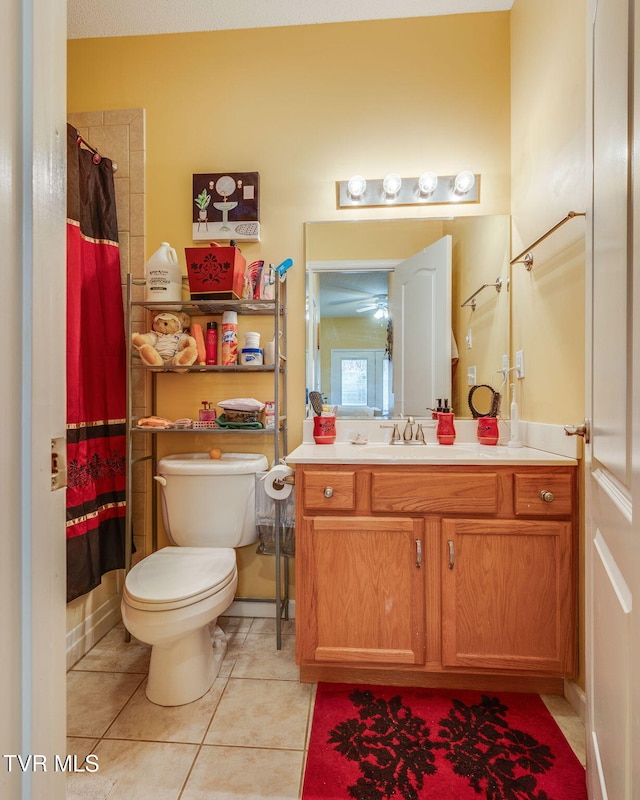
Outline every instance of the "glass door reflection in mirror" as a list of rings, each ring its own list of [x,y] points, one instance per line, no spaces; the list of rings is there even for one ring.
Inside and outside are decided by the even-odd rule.
[[[365,349],[361,350],[331,349],[331,382],[330,405],[338,407],[338,414],[342,416],[374,416],[387,415],[389,411],[389,362],[383,349]]]
[[[336,334],[336,308],[346,308],[357,300],[372,305],[386,293],[391,313],[395,266],[447,235],[452,236],[451,322],[453,337],[459,351],[459,360],[450,396],[457,416],[470,417],[467,401],[467,366],[476,366],[477,381],[500,388],[498,374],[503,354],[509,354],[509,291],[482,294],[475,310],[459,307],[463,300],[485,283],[494,283],[497,274],[503,279],[503,285],[508,287],[510,246],[510,219],[508,215],[476,216],[441,219],[367,220],[305,223],[305,236],[307,279],[307,388],[319,391],[329,400],[331,389],[330,353],[323,352],[327,348],[356,349],[389,347],[394,339],[386,340],[386,324],[378,326],[379,335],[385,334],[385,343],[353,339],[344,319],[340,322],[341,334]],[[347,290],[336,295],[335,300],[344,302],[328,311],[320,304],[320,286],[325,274],[348,282]],[[472,350],[465,345],[468,330],[472,333]],[[355,312],[350,317],[370,317],[371,313]],[[406,380],[411,380],[412,368],[408,364]],[[392,320],[394,333],[399,323]]]

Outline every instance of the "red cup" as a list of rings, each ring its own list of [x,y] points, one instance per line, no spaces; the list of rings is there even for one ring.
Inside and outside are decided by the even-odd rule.
[[[314,428],[313,433],[315,444],[334,444],[336,437],[336,428],[335,424],[336,420],[336,416],[314,416]]]
[[[454,442],[456,434],[454,423],[454,414],[451,412],[438,412],[437,438],[440,445],[452,445]]]
[[[496,417],[479,417],[478,422],[477,437],[480,444],[487,445],[496,445],[499,438],[498,421]]]

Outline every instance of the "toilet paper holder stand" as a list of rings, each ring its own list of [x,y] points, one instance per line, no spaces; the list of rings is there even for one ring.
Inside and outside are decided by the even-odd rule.
[[[295,476],[291,475],[292,476],[287,476],[280,478],[276,478],[273,480],[272,485],[275,489],[281,489],[286,484],[295,485]]]

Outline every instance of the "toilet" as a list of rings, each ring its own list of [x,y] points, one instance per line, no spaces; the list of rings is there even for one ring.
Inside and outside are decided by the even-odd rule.
[[[127,630],[137,639],[152,646],[146,694],[150,701],[162,706],[177,706],[192,702],[206,693],[215,679],[226,650],[226,639],[215,621],[233,602],[237,585],[236,549],[257,541],[255,518],[255,474],[268,468],[267,457],[258,454],[226,453],[219,459],[211,459],[208,453],[168,455],[159,461],[156,478],[160,486],[162,515],[165,529],[171,544],[149,555],[133,567],[126,576],[121,605],[122,619]]]

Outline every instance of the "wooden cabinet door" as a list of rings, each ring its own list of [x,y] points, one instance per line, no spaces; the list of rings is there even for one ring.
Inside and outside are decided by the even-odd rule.
[[[559,521],[459,520],[443,519],[442,524],[442,666],[477,667],[498,669],[533,670],[560,675],[571,675],[575,668],[576,632],[576,609],[572,523]]]
[[[302,530],[297,535],[297,574],[296,589],[298,610],[298,660],[319,663],[394,664],[423,664],[425,660],[425,579],[423,521],[408,518],[360,517],[327,517],[303,518]]]

